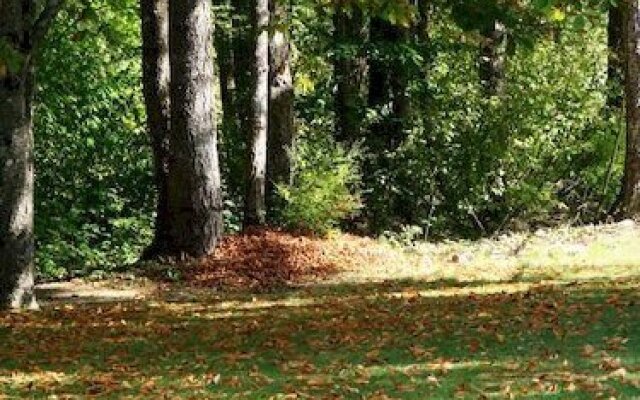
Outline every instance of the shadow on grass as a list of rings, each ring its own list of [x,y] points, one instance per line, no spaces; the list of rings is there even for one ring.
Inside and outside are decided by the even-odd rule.
[[[483,396],[581,398],[609,397],[628,398],[640,394],[640,332],[639,279],[548,285],[520,282],[467,285],[413,281],[318,286],[267,294],[204,295],[194,302],[147,301],[106,304],[62,304],[34,314],[8,314],[0,316],[0,393],[18,398],[62,396],[119,398],[136,395],[148,398],[325,398],[477,398]]]

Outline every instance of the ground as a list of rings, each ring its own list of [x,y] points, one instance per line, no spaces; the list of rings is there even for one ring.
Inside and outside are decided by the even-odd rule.
[[[337,262],[344,256],[352,261],[301,274],[303,263],[291,248],[276,258],[280,264],[292,258],[284,273],[262,273],[279,276],[271,287],[257,284],[263,276],[236,272],[231,278],[210,273],[213,265],[220,270],[220,259],[186,269],[167,269],[171,276],[183,274],[185,283],[159,283],[126,276],[106,282],[75,282],[41,286],[41,312],[0,313],[0,398],[227,398],[250,399],[339,398],[353,399],[546,398],[640,398],[640,253],[636,250],[640,237],[640,229],[632,223],[614,225],[541,231],[528,235],[514,235],[477,242],[456,242],[398,247],[386,243],[337,235],[324,241],[318,255]],[[220,281],[249,283],[247,288],[221,288]]]

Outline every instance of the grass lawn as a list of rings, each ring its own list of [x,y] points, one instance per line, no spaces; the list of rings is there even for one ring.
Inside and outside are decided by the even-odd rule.
[[[521,272],[501,281],[480,275],[462,282],[446,278],[428,279],[419,277],[396,280],[365,281],[344,279],[261,294],[242,292],[228,293],[172,288],[141,300],[100,303],[54,301],[44,305],[41,312],[0,314],[0,398],[175,398],[302,399],[306,398],[387,399],[513,398],[610,399],[640,398],[640,265],[620,270],[619,265],[589,264],[599,274],[585,273],[581,268],[552,268],[553,273],[530,275]]]

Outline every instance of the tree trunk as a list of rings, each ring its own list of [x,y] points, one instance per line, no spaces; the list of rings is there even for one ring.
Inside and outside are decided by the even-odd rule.
[[[357,8],[348,13],[339,7],[335,12],[334,19],[334,41],[339,50],[334,59],[334,73],[337,85],[335,100],[335,136],[338,141],[350,145],[362,138],[364,114],[366,107],[367,85],[367,76],[368,68],[366,56],[362,50],[363,44],[367,39],[367,29],[363,12]]]
[[[625,65],[626,79],[625,84],[627,135],[627,145],[626,158],[623,182],[621,207],[623,216],[631,218],[640,218],[640,9],[637,0],[626,0],[625,42],[626,48],[625,54],[626,60]]]
[[[247,150],[248,154],[244,211],[244,228],[266,224],[266,201],[265,197],[266,187],[267,149],[269,93],[269,9],[268,0],[236,0],[235,5],[241,16],[245,17],[246,23],[240,30],[238,41],[236,57],[238,74],[236,79],[240,87],[241,95],[241,101],[239,101],[241,130],[247,140]]]
[[[404,61],[396,56],[399,52],[389,52],[390,48],[408,42],[410,35],[409,28],[393,25],[386,21],[379,18],[373,18],[371,25],[371,36],[372,44],[386,52],[369,60],[369,106],[376,108],[389,108],[392,112],[381,121],[372,131],[373,140],[379,144],[380,149],[392,150],[397,148],[404,140],[411,113],[411,106],[408,93],[409,73],[408,67]]]
[[[30,104],[30,96],[24,76],[17,76],[4,69],[4,76],[0,70],[0,284],[0,308],[20,308],[26,306],[32,308],[36,308],[35,295],[33,291],[34,281],[34,238],[33,191],[34,187],[33,138]]]
[[[212,36],[211,5],[210,0],[182,0],[169,2],[170,23],[171,107],[170,161],[168,179],[168,209],[172,218],[171,231],[171,247],[175,255],[203,256],[213,252],[222,230],[222,206],[216,132],[214,120]]]
[[[47,29],[60,7],[60,0],[50,0],[45,3],[40,13],[36,15],[36,5],[34,1],[20,0],[6,0],[0,2],[0,80],[0,308],[37,308],[34,287],[34,169],[32,114],[32,103],[35,78],[33,60],[45,36]]]
[[[623,35],[624,17],[623,8],[622,4],[618,3],[609,5],[608,22],[608,57],[607,80],[608,91],[607,104],[612,107],[617,108],[621,108],[623,101],[623,97],[620,90],[623,85],[624,73]]]
[[[141,0],[141,10],[143,49],[143,91],[147,114],[147,128],[150,136],[153,155],[157,198],[154,241],[145,251],[142,258],[149,259],[167,253],[171,253],[171,223],[172,219],[169,213],[168,200],[169,150],[170,124],[170,77],[168,0]]]
[[[500,95],[503,91],[504,85],[507,44],[508,37],[506,27],[502,22],[495,20],[487,27],[483,33],[483,41],[481,47],[481,52],[479,66],[480,79],[486,95],[489,97]]]
[[[220,91],[223,116],[222,126],[224,133],[237,133],[239,129],[238,112],[237,114],[235,71],[232,30],[225,30],[217,28],[214,36],[217,55],[217,62],[219,70]],[[228,4],[225,0],[221,4]]]
[[[289,184],[291,180],[291,153],[294,137],[294,88],[290,56],[290,44],[286,27],[288,11],[286,6],[281,0],[271,0],[270,8],[273,30],[270,38],[269,51],[269,79],[270,83],[269,92],[269,109],[267,165],[267,203],[270,214],[280,207],[277,185]]]
[[[371,231],[376,232],[389,226],[403,224],[406,220],[407,208],[394,190],[396,167],[394,157],[395,152],[406,139],[411,120],[411,103],[408,91],[410,67],[402,58],[398,57],[399,51],[394,51],[394,47],[410,41],[411,31],[407,28],[394,25],[385,20],[375,17],[371,23],[371,41],[374,48],[379,50],[369,59],[369,107],[375,110],[378,120],[372,125],[365,142],[368,149],[375,157],[366,160],[363,170],[368,187],[375,188],[365,198],[368,208],[373,211],[368,217],[368,223]]]

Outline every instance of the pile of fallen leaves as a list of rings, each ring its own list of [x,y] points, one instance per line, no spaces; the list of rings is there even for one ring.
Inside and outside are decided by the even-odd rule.
[[[341,257],[335,257],[336,252],[331,250],[330,241],[322,238],[271,229],[253,229],[244,233],[225,237],[221,240],[214,255],[184,266],[182,273],[187,283],[200,287],[225,288],[245,288],[264,290],[322,279],[336,272],[342,257],[350,257],[349,252],[343,252]]]
[[[327,238],[266,228],[253,230],[223,238],[212,256],[182,266],[182,276],[187,284],[199,287],[226,289],[241,289],[264,290],[315,282],[338,276],[341,272],[358,270],[363,271],[370,270],[377,266],[398,261],[396,252],[373,239],[343,234]]]

